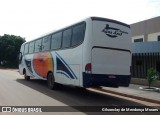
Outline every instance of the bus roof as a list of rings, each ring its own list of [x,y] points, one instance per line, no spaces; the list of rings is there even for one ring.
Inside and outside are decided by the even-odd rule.
[[[92,20],[104,21],[116,23],[127,27],[130,28],[130,25],[126,24],[122,22],[111,19],[98,17],[91,17]]]
[[[86,18],[76,23],[74,23],[70,25],[64,27],[53,31],[47,32],[46,34],[42,34],[42,35],[32,40],[26,42],[23,44],[28,43],[35,40],[39,39],[46,36],[60,31],[70,27],[74,25],[78,24],[89,19],[94,20],[101,21],[105,21],[119,24],[127,27],[130,28],[130,25],[123,23],[122,22],[111,19],[99,17],[90,17]]]

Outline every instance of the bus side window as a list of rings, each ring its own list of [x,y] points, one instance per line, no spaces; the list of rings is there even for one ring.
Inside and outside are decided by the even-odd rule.
[[[29,50],[29,46],[28,48],[29,44],[27,44],[29,43],[25,44],[24,54],[27,54]]]
[[[42,50],[42,39],[38,39],[37,41],[36,39],[35,46],[35,52],[41,52]]]
[[[30,41],[29,48],[29,53],[33,53],[34,51],[34,41],[32,41],[31,43]]]
[[[78,25],[74,27],[73,26],[73,31],[72,42],[72,46],[75,46],[79,44],[84,40],[85,28],[85,23],[81,23],[83,24]]]
[[[43,38],[42,47],[42,51],[48,51],[50,48],[50,40],[51,36],[49,36],[51,35],[47,36]]]
[[[63,32],[62,48],[66,48],[70,47],[71,43],[72,31],[72,29],[70,28],[66,30]]]
[[[61,47],[62,33],[63,32],[60,32],[52,35],[51,45],[51,49],[54,49],[52,50],[56,49],[60,49]]]

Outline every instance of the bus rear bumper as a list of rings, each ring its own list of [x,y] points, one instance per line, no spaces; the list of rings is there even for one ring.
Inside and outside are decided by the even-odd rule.
[[[112,75],[96,74],[88,74],[84,72],[83,73],[83,87],[93,87],[100,86],[113,87],[117,87],[121,86],[128,87],[130,83],[131,77],[131,75]]]

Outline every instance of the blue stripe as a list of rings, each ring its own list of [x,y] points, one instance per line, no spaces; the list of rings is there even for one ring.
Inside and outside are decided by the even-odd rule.
[[[32,73],[33,73],[31,62],[31,59],[27,60],[25,58],[25,63],[28,70]]]
[[[69,76],[69,75],[62,71],[57,71],[59,72],[55,72],[57,73],[65,75],[66,77],[71,79]]]
[[[57,66],[57,70],[62,71],[63,71],[69,75],[72,79],[75,79],[71,72],[69,70],[61,60],[56,56]]]
[[[33,75],[33,71],[31,72],[26,63],[26,59],[24,57],[25,63],[25,67],[28,67],[24,69],[27,69],[28,71],[32,76],[30,77],[34,76],[32,77],[36,77]],[[30,59],[30,61],[31,61],[31,60]]]
[[[59,58],[60,60],[61,58],[61,60],[67,67],[74,77],[77,79],[76,75],[74,73],[68,65],[61,57],[57,52],[55,52]]]

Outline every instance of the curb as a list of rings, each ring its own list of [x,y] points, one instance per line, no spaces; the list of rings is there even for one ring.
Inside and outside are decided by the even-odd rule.
[[[93,88],[93,89],[104,92],[109,93],[110,93],[122,96],[131,98],[143,101],[152,102],[150,103],[160,104],[160,100],[156,100],[147,98],[141,97],[134,95],[122,93],[116,91],[110,90],[99,88]]]

